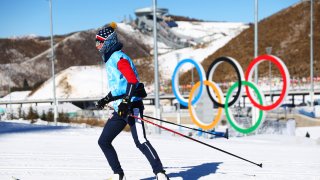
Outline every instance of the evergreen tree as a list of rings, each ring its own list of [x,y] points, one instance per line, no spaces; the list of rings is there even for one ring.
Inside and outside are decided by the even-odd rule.
[[[22,118],[22,107],[19,107],[18,110],[18,118]]]
[[[33,108],[31,105],[29,108],[28,115],[27,113],[26,119],[30,120],[31,119],[33,118]]]
[[[41,119],[45,121],[47,121],[47,116],[44,110],[43,109],[40,119]]]
[[[34,120],[39,118],[39,116],[37,112],[37,111],[34,110],[32,106],[30,106],[29,109],[29,111],[26,117],[26,118],[30,120]]]
[[[25,78],[23,84],[23,89],[26,90],[30,89],[30,87],[27,80]]]
[[[24,119],[26,119],[26,114],[23,110],[22,113],[22,119],[26,120]]]
[[[52,122],[53,122],[54,118],[54,114],[53,114],[52,110],[49,110],[46,116],[47,121]]]
[[[62,111],[63,112],[59,113],[59,117],[58,121],[61,122],[70,123],[70,120],[67,114]]]

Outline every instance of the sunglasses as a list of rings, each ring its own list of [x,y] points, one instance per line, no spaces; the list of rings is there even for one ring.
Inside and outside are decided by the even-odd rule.
[[[96,46],[100,46],[99,45],[104,43],[105,42],[97,39],[96,40]]]

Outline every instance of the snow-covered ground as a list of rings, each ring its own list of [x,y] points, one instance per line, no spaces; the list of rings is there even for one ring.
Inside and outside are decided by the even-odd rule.
[[[301,127],[297,128],[295,133],[297,137],[298,136],[305,137],[307,133],[309,134],[311,139],[314,139],[318,141],[319,143],[320,141],[320,128],[316,126],[317,127]]]
[[[287,179],[320,180],[320,144],[319,140],[293,136],[263,135],[226,139],[198,139],[207,143],[258,163],[264,163],[262,168],[184,138],[173,135],[167,132],[160,134],[149,134],[148,138],[157,150],[162,160],[166,170],[171,179],[198,180],[196,179],[208,180],[217,179],[222,180],[247,179],[263,179],[267,180],[274,179]],[[0,180],[16,178],[23,180],[55,180],[59,179],[68,180],[100,180],[105,179],[112,173],[97,143],[102,128],[92,128],[57,126],[33,125],[22,123],[18,121],[0,121]],[[147,161],[135,146],[130,133],[122,132],[114,141],[114,145],[117,151],[128,180],[135,180],[139,179],[150,180],[155,178]]]

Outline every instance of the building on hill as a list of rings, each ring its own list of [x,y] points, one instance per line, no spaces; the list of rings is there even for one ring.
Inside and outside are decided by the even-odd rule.
[[[169,11],[168,9],[164,8],[158,8],[157,11],[157,19],[158,35],[159,41],[163,42],[164,43],[170,47],[177,49],[188,47],[198,44],[200,42],[196,42],[196,40],[190,37],[175,33],[175,32],[170,29],[174,27],[175,27],[179,26],[178,25],[173,19],[168,16],[167,15]],[[153,31],[153,8],[149,7],[145,8],[143,8],[135,10],[135,14],[137,18],[135,21],[134,26],[141,31],[141,32],[146,33],[151,35]]]

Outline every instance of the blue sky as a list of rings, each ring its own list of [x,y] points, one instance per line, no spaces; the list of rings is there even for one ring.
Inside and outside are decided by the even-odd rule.
[[[152,0],[63,0],[53,0],[53,28],[54,34],[64,34],[72,32],[90,29],[99,27],[111,21],[119,22],[126,16],[130,15],[134,18],[134,10],[138,8],[152,6]],[[19,36],[33,34],[44,36],[50,35],[50,25],[49,0],[0,0],[0,38],[5,38],[13,36]],[[170,14],[179,15],[206,20],[215,21],[250,22],[254,22],[254,0],[157,0],[158,7],[164,8],[168,8]],[[280,10],[300,1],[301,0],[259,0],[259,19],[267,17]]]

